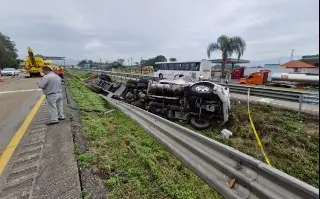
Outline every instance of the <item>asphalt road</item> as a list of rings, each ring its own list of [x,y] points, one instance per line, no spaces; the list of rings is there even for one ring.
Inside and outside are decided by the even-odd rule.
[[[26,117],[42,93],[37,87],[36,82],[39,78],[26,78],[25,79],[23,75],[12,78],[10,77],[3,77],[4,82],[0,82],[0,154],[3,152],[9,142],[16,132],[20,127]]]

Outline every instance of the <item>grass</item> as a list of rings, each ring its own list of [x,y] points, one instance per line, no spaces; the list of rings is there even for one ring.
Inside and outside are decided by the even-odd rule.
[[[262,141],[265,150],[271,162],[272,166],[283,171],[288,174],[293,176],[316,187],[319,187],[319,123],[318,119],[303,115],[300,121],[297,112],[288,110],[280,109],[267,105],[250,105],[253,121]],[[248,118],[246,103],[234,103],[232,105],[232,111],[233,119],[226,127],[214,127],[210,129],[198,132],[216,140],[216,135],[219,135],[221,130],[226,128],[234,133],[228,140],[217,140],[223,143],[235,148],[249,155],[264,161],[263,157],[252,130]],[[185,125],[191,128],[189,125]]]
[[[81,78],[87,78],[91,76],[92,74],[84,70],[80,69],[67,69],[67,71],[68,73],[78,77]]]
[[[256,128],[262,140],[266,152],[271,162],[272,166],[282,171],[314,186],[319,188],[319,120],[303,114],[299,119],[297,112],[273,107],[266,105],[251,105],[252,117]],[[124,139],[121,141],[112,141],[120,145],[126,140],[120,151],[126,151],[134,157],[138,153],[139,162],[143,161],[156,160],[159,155],[155,147],[156,143],[149,144],[147,149],[143,148],[146,139],[148,140],[146,133],[121,113],[117,111],[104,118],[98,118],[98,122],[90,115],[84,118],[90,123],[85,124],[87,129],[86,131],[89,138],[96,137],[109,136],[114,139]],[[232,137],[227,140],[217,140],[223,143],[233,147],[247,154],[257,158],[263,161],[264,159],[257,144],[248,119],[247,108],[245,103],[232,103],[232,110],[233,120],[225,127],[234,133]],[[202,134],[214,139],[216,135],[220,134],[222,128],[218,127],[214,127],[204,131],[198,131]],[[122,182],[122,177],[112,176],[106,182],[106,186],[119,187],[117,183]],[[112,162],[112,164],[107,166],[107,171],[116,168],[109,157],[108,151],[103,158],[107,158],[106,162]],[[97,107],[104,103],[99,97],[93,97],[98,101],[92,100]],[[171,194],[165,193],[165,197],[182,198]],[[79,104],[86,103],[88,97],[83,96],[83,101]],[[94,164],[99,164],[101,169],[104,161],[100,161],[99,163],[95,162]],[[176,172],[180,173],[178,168],[176,171],[168,171],[170,175]],[[98,134],[94,129],[100,129],[102,135]],[[186,179],[181,178],[176,184],[181,183]],[[106,147],[102,144],[100,145],[99,151]],[[151,172],[151,176],[156,175],[152,173],[152,168],[150,165]],[[160,190],[168,190],[161,187],[160,185]],[[115,148],[114,151],[116,153],[119,148]],[[154,152],[144,154],[150,150]],[[171,189],[170,193],[177,193]],[[181,163],[177,162],[173,163],[178,165]],[[193,128],[186,124],[182,125]],[[160,176],[166,175],[161,172]],[[135,136],[139,136],[139,141]],[[179,185],[184,187],[188,185]],[[91,95],[96,96],[93,92]],[[141,155],[143,159],[140,161]],[[196,195],[188,195],[193,197]],[[166,159],[168,154],[166,153]]]
[[[111,190],[107,197],[112,199],[123,198],[137,199],[144,198],[175,198],[179,199],[208,198],[222,198],[190,170],[185,167],[176,159],[172,156],[140,127],[136,124],[120,111],[116,110],[102,117],[98,113],[82,111],[83,125],[86,138],[90,141],[90,152],[83,154],[77,154],[77,159],[81,166],[86,167],[90,167],[104,178],[104,183],[107,189]],[[103,109],[107,111],[111,109],[100,96],[92,92],[81,82],[75,77],[68,77],[67,81],[74,100],[83,108]],[[76,74],[84,76],[86,74]]]

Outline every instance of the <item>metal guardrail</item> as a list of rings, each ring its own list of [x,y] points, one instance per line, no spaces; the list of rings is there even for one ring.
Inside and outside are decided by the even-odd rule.
[[[220,143],[172,122],[136,107],[114,99],[102,95],[106,100],[122,111],[138,124],[160,143],[164,146],[186,166],[194,172],[214,189],[227,199],[255,199],[260,198],[283,199],[314,199],[319,198],[319,189],[313,187],[268,165],[233,148]],[[235,180],[234,184],[230,183]]]
[[[238,85],[229,85],[229,86],[231,93],[235,93],[240,94],[247,95],[249,87],[252,96],[264,97],[269,98],[283,100],[297,102],[301,104],[306,103],[319,104],[319,94],[315,94],[296,91],[281,90],[277,89],[267,88],[261,88],[253,87]],[[139,79],[140,78],[153,78],[148,75],[135,74],[104,71],[94,71],[97,72],[103,72],[110,75],[122,76],[122,77]]]
[[[295,91],[282,90],[261,88],[250,87],[242,86],[229,85],[230,91],[232,93],[242,94],[246,95],[248,93],[248,89],[250,88],[250,92],[252,96],[256,96],[269,98],[282,100],[291,101],[302,103],[314,103],[319,104],[319,94],[314,94]],[[300,97],[303,96],[303,98]]]

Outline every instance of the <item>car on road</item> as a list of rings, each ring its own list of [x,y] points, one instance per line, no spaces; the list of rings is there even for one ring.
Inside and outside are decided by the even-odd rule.
[[[21,71],[20,69],[16,69],[16,74],[19,75]]]
[[[15,76],[19,74],[19,73],[16,69],[12,68],[3,68],[5,69],[1,70],[1,75],[4,76]]]

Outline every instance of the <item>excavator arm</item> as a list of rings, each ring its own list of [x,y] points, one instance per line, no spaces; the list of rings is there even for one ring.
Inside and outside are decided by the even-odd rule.
[[[28,47],[28,54],[32,67],[34,67],[38,68],[37,62],[36,61],[32,50],[31,47]]]
[[[30,75],[30,77],[37,77],[41,76],[42,69],[44,60],[40,57],[36,57],[33,52],[33,51],[29,46],[28,48],[28,54],[25,59],[25,71],[29,73]]]

